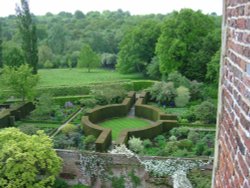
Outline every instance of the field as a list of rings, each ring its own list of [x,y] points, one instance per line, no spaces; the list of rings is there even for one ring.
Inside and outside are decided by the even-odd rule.
[[[82,85],[90,83],[110,82],[134,79],[132,80],[138,79],[142,79],[143,77],[139,74],[121,74],[115,71],[111,70],[98,69],[94,69],[89,73],[88,74],[87,69],[79,69],[73,68],[75,69],[40,69],[39,72],[40,79],[39,86],[41,87],[52,86],[69,85],[73,86],[74,85]]]
[[[118,136],[120,132],[124,129],[131,128],[138,128],[146,126],[148,126],[150,123],[144,120],[136,118],[115,118],[115,119],[104,121],[106,122],[99,123],[100,126],[107,128],[111,128],[112,130],[112,139],[115,140]]]

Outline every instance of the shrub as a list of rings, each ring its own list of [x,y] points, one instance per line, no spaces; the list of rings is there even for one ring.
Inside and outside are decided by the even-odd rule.
[[[178,146],[180,149],[184,149],[191,150],[193,145],[193,142],[192,141],[187,139],[183,139],[183,140],[178,141]]]
[[[19,130],[26,134],[31,135],[36,134],[36,132],[40,129],[36,127],[35,126],[30,124],[26,125],[24,125],[26,124],[22,125],[17,128],[21,129]]]
[[[88,98],[90,99],[84,99],[80,100],[80,104],[85,107],[88,108],[94,108],[96,106],[97,102],[97,100],[93,98]]]
[[[74,141],[73,140],[68,138],[67,136],[63,134],[58,134],[60,135],[57,135],[53,138],[54,148],[59,149],[64,149],[69,148],[74,145]]]
[[[176,89],[177,95],[177,97],[175,99],[175,105],[178,107],[182,107],[187,106],[185,105],[189,102],[190,96],[189,89],[183,86],[181,86]]]
[[[169,141],[177,141],[177,140],[176,136],[172,135],[169,139]]]
[[[196,143],[199,139],[200,138],[199,133],[195,132],[197,131],[192,130],[190,131],[189,131],[188,135],[188,139],[192,141],[194,143]]]
[[[178,142],[177,141],[173,141],[171,142],[167,142],[163,150],[162,151],[162,155],[165,156],[169,156],[174,152],[178,150]]]
[[[175,83],[174,84],[175,88],[177,88],[181,86],[183,86],[189,88],[190,81],[184,76],[183,76],[178,72],[175,71],[171,73],[168,76],[168,77],[167,81]]]
[[[153,100],[155,100],[157,102],[162,104],[163,103],[169,104],[172,100],[173,101],[176,95],[176,91],[174,87],[174,84],[171,82],[165,83],[167,82],[158,82],[160,83],[155,83],[149,90],[151,96]]]
[[[69,187],[65,180],[57,178],[55,181],[53,186],[51,187],[54,188],[69,188]]]
[[[166,143],[166,139],[163,135],[159,135],[155,137],[154,140],[157,144],[158,145],[160,146],[165,144]]]
[[[88,135],[86,138],[85,136],[84,143],[87,149],[93,149],[94,148],[94,144],[96,140],[96,137],[93,135]]]
[[[144,148],[142,140],[139,138],[131,137],[133,138],[130,138],[128,142],[129,146],[129,148],[133,151],[137,153],[141,153],[142,152]]]
[[[147,67],[147,72],[146,74],[150,77],[148,78],[155,79],[160,79],[161,75],[159,65],[159,61],[157,57],[155,57],[157,56],[153,57],[150,63]]]
[[[195,80],[194,80],[189,83],[189,87],[188,87],[190,91],[191,100],[197,100],[202,98],[202,89],[203,83],[198,82]]]
[[[78,128],[76,125],[72,124],[68,124],[70,123],[67,124],[61,129],[62,133],[63,133],[67,135],[73,132],[75,132],[79,129]]]
[[[189,132],[189,131],[188,127],[178,127],[180,128],[175,128],[171,129],[170,134],[174,136],[178,139],[183,138],[187,138],[187,136]]]
[[[182,119],[186,119],[189,121],[187,122],[192,122],[196,121],[196,116],[195,112],[196,106],[193,106],[189,108],[181,117]]]
[[[148,148],[152,146],[152,142],[148,139],[147,139],[143,141],[143,146],[146,148]]]
[[[124,88],[121,84],[114,84],[112,85],[100,85],[96,86],[91,90],[91,94],[94,95],[95,99],[99,102],[97,103],[103,105],[113,103],[117,103],[121,102],[124,98],[126,94],[126,90]]]
[[[195,113],[196,119],[208,124],[216,123],[216,112],[217,110],[215,105],[209,101],[205,101],[203,102],[195,108]]]

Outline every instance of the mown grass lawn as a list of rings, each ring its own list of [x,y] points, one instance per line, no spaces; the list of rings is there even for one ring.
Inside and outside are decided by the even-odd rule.
[[[149,125],[151,124],[147,121],[141,119],[135,118],[117,118],[109,120],[108,120],[104,122],[98,124],[101,126],[107,128],[111,128],[112,130],[112,139],[114,140],[118,137],[120,132],[124,129],[131,128],[137,128],[144,127]]]
[[[72,69],[41,69],[37,72],[40,76],[40,81],[38,85],[41,87],[51,86],[70,85],[72,86],[77,85],[82,85],[92,83],[112,82],[126,80],[130,80],[143,79],[142,75],[138,74],[120,74],[119,72],[112,70],[97,69],[93,69],[89,74],[86,69],[80,69],[74,68]]]

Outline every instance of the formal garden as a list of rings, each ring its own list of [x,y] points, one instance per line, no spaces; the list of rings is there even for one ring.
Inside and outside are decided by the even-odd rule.
[[[184,9],[170,14],[137,16],[121,10],[110,12],[92,12],[84,14],[79,10],[74,14],[63,12],[56,15],[48,13],[44,16],[36,16],[30,13],[28,1],[24,0],[16,10],[16,16],[0,18],[0,187],[69,188],[99,187],[128,188],[160,187],[189,188],[209,188],[211,184],[215,140],[217,101],[217,92],[220,51],[220,27],[221,17],[216,15],[206,15],[199,11]]]

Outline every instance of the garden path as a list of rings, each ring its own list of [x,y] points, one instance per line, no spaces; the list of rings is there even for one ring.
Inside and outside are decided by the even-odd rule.
[[[62,128],[63,128],[75,118],[76,116],[82,112],[83,108],[80,108],[72,117],[61,125],[55,132],[56,133],[54,133],[50,136],[53,137],[59,133]]]

